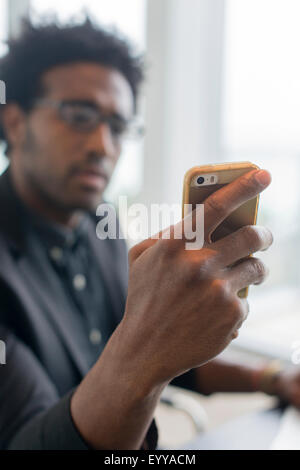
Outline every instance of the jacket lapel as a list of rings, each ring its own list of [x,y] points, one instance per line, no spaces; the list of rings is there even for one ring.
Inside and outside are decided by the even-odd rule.
[[[61,284],[55,276],[50,274],[50,269],[46,276],[38,267],[32,265],[27,257],[24,256],[19,259],[17,266],[18,270],[18,280],[15,284],[16,289],[23,284],[22,300],[24,305],[26,298],[28,308],[33,307],[32,300],[33,298],[37,307],[34,312],[29,310],[31,314],[44,315],[57,333],[78,370],[83,376],[87,373],[89,368],[78,346],[79,342],[76,337],[78,332],[74,327],[74,312],[71,311]],[[24,291],[28,292],[27,296]]]
[[[113,309],[114,317],[117,324],[121,321],[124,313],[127,293],[128,272],[127,263],[127,248],[124,240],[117,239],[113,240],[108,239],[104,240],[98,240],[96,233],[96,224],[93,229],[89,231],[90,243],[102,274],[102,278],[109,296]]]
[[[8,170],[0,178],[0,229],[10,250],[14,253],[15,262],[10,262],[7,268],[1,267],[1,276],[22,300],[24,306],[31,317],[44,314],[52,325],[65,346],[78,369],[83,376],[87,373],[88,368],[78,347],[72,323],[72,313],[59,280],[54,277],[49,276],[32,266],[26,254],[26,241],[21,225],[21,207],[12,187]],[[89,234],[91,243],[102,273],[103,280],[112,304],[114,317],[117,325],[121,320],[124,312],[127,287],[127,253],[124,240],[97,240],[96,231],[91,230]],[[8,248],[4,245],[4,250]]]

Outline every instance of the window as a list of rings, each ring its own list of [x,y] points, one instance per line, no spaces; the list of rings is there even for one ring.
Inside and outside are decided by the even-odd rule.
[[[256,287],[251,293],[251,312],[247,325],[241,333],[241,340],[255,340],[257,344],[269,346],[276,345],[285,355],[290,356],[290,349],[293,342],[300,339],[300,315],[299,310],[300,288],[300,269],[298,263],[300,252],[300,66],[299,54],[300,34],[299,24],[300,12],[299,0],[226,0],[225,34],[222,131],[222,159],[228,161],[249,160],[270,171],[273,178],[272,185],[261,198],[259,221],[271,228],[275,236],[274,245],[263,257],[271,270],[269,280],[261,287]]]
[[[7,37],[7,33],[8,33],[7,29],[8,19],[7,4],[7,0],[2,0],[0,4],[0,55],[4,54],[7,48],[4,42]]]
[[[143,52],[145,44],[146,28],[146,0],[104,0],[75,0],[71,2],[63,2],[55,0],[31,0],[31,15],[36,21],[39,15],[56,14],[58,19],[63,22],[71,18],[80,19],[88,12],[94,20],[105,26],[109,27],[114,26],[129,38],[136,47],[138,52]],[[143,144],[127,141],[116,171],[107,192],[106,197],[110,200],[117,200],[118,194],[127,195],[132,198],[139,192],[142,178],[142,158]]]

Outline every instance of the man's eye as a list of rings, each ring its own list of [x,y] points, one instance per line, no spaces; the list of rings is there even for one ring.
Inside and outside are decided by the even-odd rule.
[[[88,121],[89,121],[89,117],[85,116],[87,115],[81,114],[77,114],[72,117],[72,121],[75,123],[84,123]]]
[[[61,117],[67,121],[68,122],[76,124],[87,123],[88,123],[96,119],[97,115],[94,110],[80,107],[68,106],[64,106],[61,110]]]
[[[95,119],[95,117],[94,113],[89,110],[79,110],[73,113],[73,119],[74,121],[79,123],[82,122],[90,122],[90,121]]]
[[[127,128],[127,126],[125,122],[119,121],[111,121],[110,123],[110,127],[112,134],[116,136],[120,136],[124,134],[126,132]]]

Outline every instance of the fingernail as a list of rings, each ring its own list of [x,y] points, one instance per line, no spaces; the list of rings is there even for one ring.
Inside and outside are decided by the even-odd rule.
[[[255,174],[255,178],[258,183],[262,186],[266,186],[270,183],[271,179],[271,178],[270,174],[266,171],[265,170],[261,170]]]

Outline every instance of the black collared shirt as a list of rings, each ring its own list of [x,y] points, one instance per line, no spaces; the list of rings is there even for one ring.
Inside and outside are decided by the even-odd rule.
[[[106,343],[116,327],[112,313],[112,308],[102,280],[101,271],[90,240],[90,236],[96,236],[95,224],[88,214],[84,215],[76,229],[69,229],[44,219],[23,206],[22,212],[27,238],[28,255],[32,263],[38,263],[49,280],[56,278],[61,284],[68,307],[73,314],[73,326],[79,339],[79,347],[88,367],[90,367],[96,362]]]

